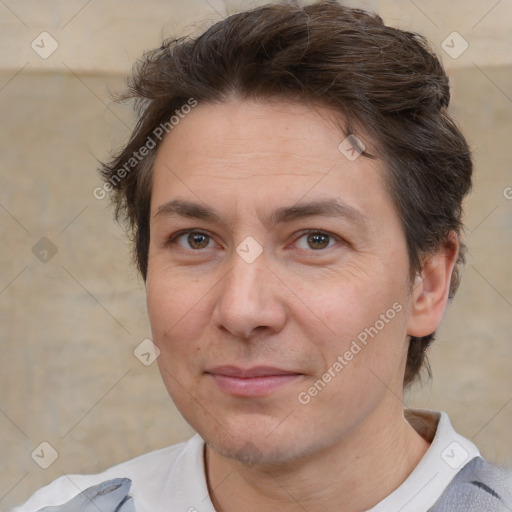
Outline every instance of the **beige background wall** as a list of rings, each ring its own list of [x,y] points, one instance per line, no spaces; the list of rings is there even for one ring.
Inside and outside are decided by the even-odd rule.
[[[121,229],[113,223],[107,200],[96,200],[91,192],[101,183],[96,175],[96,159],[103,159],[127,137],[133,119],[127,107],[111,104],[105,91],[122,87],[124,75],[142,51],[158,45],[162,36],[199,30],[220,17],[213,9],[235,11],[237,2],[192,0],[166,1],[118,0],[98,1],[3,0],[0,4],[0,107],[2,127],[0,141],[0,509],[5,510],[27,498],[34,490],[64,473],[95,472],[149,450],[187,439],[192,433],[176,411],[166,394],[155,364],[145,367],[132,352],[150,334],[142,285],[129,262],[128,247]],[[512,464],[510,430],[512,423],[512,233],[512,128],[512,3],[507,0],[437,1],[375,0],[350,4],[377,9],[388,23],[425,33],[451,73],[454,112],[475,151],[476,171],[474,192],[466,206],[467,243],[471,252],[460,290],[448,313],[430,357],[435,379],[407,396],[406,405],[446,410],[459,432],[473,440],[491,461]],[[59,455],[47,470],[39,466],[51,463],[53,451],[41,442],[48,442]],[[58,43],[58,49],[48,57],[53,43],[44,30]],[[265,2],[241,2],[243,8]],[[45,58],[32,50],[31,42]]]

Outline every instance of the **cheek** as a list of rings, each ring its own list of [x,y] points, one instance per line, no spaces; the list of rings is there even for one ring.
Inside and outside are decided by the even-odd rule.
[[[155,272],[153,268],[148,273],[146,284],[146,304],[153,337],[153,341],[160,351],[158,362],[161,368],[162,374],[166,371],[176,375],[180,374],[184,379],[186,370],[194,367],[193,362],[199,357],[202,350],[202,335],[205,331],[209,317],[207,309],[209,306],[205,296],[206,292],[203,288],[201,280],[189,280],[185,282],[168,270]]]
[[[313,282],[305,284],[295,283],[300,291],[297,294],[308,308],[308,319],[316,324],[320,323],[326,334],[330,334],[329,339],[345,341],[358,334],[360,330],[364,328],[371,319],[378,314],[380,308],[379,303],[383,299],[379,296],[379,291],[375,290],[375,281],[360,272],[348,275],[346,269],[341,272],[332,272],[321,276]],[[304,317],[304,326],[308,323]]]
[[[160,344],[162,339],[173,324],[173,321],[178,312],[176,308],[180,303],[176,300],[177,294],[177,290],[170,287],[166,281],[158,278],[153,272],[149,272],[146,283],[146,302],[148,314],[153,333],[155,343]]]
[[[183,388],[189,388],[189,376],[183,370],[189,366],[187,362],[193,350],[192,344],[179,341],[190,337],[190,333],[186,333],[183,329],[190,329],[190,323],[178,321],[184,316],[184,306],[177,289],[164,280],[155,276],[155,274],[148,273],[148,278],[146,282],[146,296],[147,307],[151,328],[153,341],[160,351],[157,362],[162,379],[171,398],[179,406],[183,398]]]
[[[152,273],[148,273],[146,292],[146,300],[148,315],[151,327],[153,341],[160,351],[158,362],[164,379],[166,379],[165,370],[174,375],[176,370],[176,362],[181,360],[184,356],[180,347],[184,344],[178,342],[186,335],[183,329],[190,329],[191,323],[179,319],[186,319],[187,306],[178,287],[174,285],[170,281]]]
[[[205,295],[207,290],[204,283],[201,279],[190,279],[190,275],[185,278],[173,268],[158,264],[157,257],[149,266],[146,284],[146,301],[148,314],[152,327],[158,335],[173,333],[188,327],[193,327],[199,319],[201,308],[201,300]],[[194,315],[194,322],[190,322],[190,315]]]
[[[333,276],[332,282],[338,282],[337,286],[322,287],[322,291],[313,288],[302,291],[311,306],[310,320],[316,317],[316,322],[322,329],[328,336],[315,336],[311,329],[311,324],[304,318],[301,328],[310,333],[311,339],[315,341],[316,349],[322,353],[323,364],[327,368],[331,367],[338,357],[345,355],[352,370],[364,371],[366,377],[369,368],[386,372],[396,366],[402,358],[406,329],[406,296],[402,287],[389,279],[361,279],[348,280]]]

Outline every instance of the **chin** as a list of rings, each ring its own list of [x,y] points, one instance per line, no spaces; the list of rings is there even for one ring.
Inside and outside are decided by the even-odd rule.
[[[248,466],[260,465],[261,466],[274,466],[293,462],[300,455],[297,450],[290,446],[282,446],[278,448],[266,442],[259,442],[253,439],[235,442],[233,439],[230,443],[228,440],[206,442],[216,453],[225,458],[240,462],[242,464]]]
[[[283,425],[276,428],[276,424],[273,420],[271,428],[266,421],[258,426],[254,421],[240,426],[235,431],[224,430],[220,431],[216,429],[213,433],[208,427],[205,431],[199,432],[210,448],[221,456],[241,463],[248,466],[256,465],[267,466],[277,466],[291,463],[315,451],[314,440],[309,436],[305,438],[292,432]]]

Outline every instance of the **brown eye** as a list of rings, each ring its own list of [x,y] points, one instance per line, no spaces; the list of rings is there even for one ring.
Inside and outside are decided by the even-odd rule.
[[[303,232],[302,236],[297,240],[296,244],[299,249],[311,251],[311,250],[320,252],[324,249],[331,247],[336,244],[336,240],[340,239],[329,233],[320,231],[314,231],[310,230],[310,231]]]
[[[197,251],[209,248],[209,243],[213,241],[208,234],[201,232],[188,230],[190,231],[184,231],[177,233],[170,237],[166,244],[167,247],[171,247],[176,244],[184,249]]]
[[[209,236],[203,233],[196,232],[188,233],[187,242],[191,248],[196,249],[203,249],[207,248],[210,238]]]
[[[322,249],[328,246],[329,242],[329,236],[321,233],[315,233],[308,235],[308,242],[312,248],[317,249]]]

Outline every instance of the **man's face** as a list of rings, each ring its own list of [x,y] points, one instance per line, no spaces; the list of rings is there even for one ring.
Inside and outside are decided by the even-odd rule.
[[[406,339],[410,300],[406,243],[398,215],[385,188],[381,162],[338,149],[344,138],[329,120],[329,109],[314,110],[295,103],[234,102],[217,105],[199,104],[162,141],[154,167],[147,288],[147,302],[154,342],[160,348],[159,367],[169,393],[188,423],[220,454],[243,461],[280,462],[326,449],[354,435],[362,425],[383,420],[403,407],[400,401],[407,348]],[[327,201],[340,204],[337,213],[332,207],[321,214],[305,205]]]

